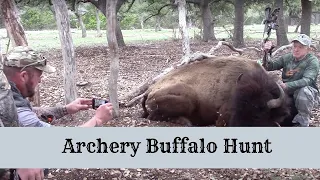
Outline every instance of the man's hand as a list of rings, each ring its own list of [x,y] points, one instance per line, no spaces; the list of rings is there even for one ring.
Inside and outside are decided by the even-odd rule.
[[[113,107],[111,103],[107,103],[102,105],[97,108],[96,113],[94,117],[96,121],[96,125],[100,126],[101,125],[106,122],[112,119],[113,117]]]
[[[19,176],[21,180],[43,180],[44,178],[44,173],[43,169],[17,169],[16,171]]]
[[[79,111],[83,110],[87,110],[91,107],[92,103],[92,99],[82,98],[77,98],[76,100],[72,102],[67,105],[66,106],[67,111],[69,114],[73,114],[78,112]]]
[[[264,51],[269,51],[272,47],[272,42],[270,41],[266,41],[266,43],[264,45]]]
[[[286,84],[284,83],[280,83],[280,87],[281,86],[283,90],[286,90]]]

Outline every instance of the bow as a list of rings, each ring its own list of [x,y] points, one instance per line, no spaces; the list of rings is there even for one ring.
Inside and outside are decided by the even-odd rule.
[[[278,26],[276,20],[277,22],[277,17],[280,10],[280,8],[275,8],[271,14],[271,8],[269,7],[268,6],[265,10],[265,18],[263,22],[263,24],[265,24],[263,35],[264,40],[262,41],[265,43],[268,41],[271,34],[271,30],[277,30]],[[274,47],[273,45],[271,48],[271,49],[266,52],[265,50],[264,53],[262,64],[263,67],[266,67],[266,63],[269,58],[271,57],[272,51]],[[266,32],[267,36],[265,39],[264,37]]]

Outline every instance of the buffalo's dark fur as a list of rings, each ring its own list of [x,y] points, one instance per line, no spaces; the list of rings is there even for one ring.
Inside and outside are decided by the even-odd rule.
[[[144,111],[143,118],[160,121],[186,122],[190,126],[206,126],[210,125],[221,126],[275,126],[283,123],[285,118],[290,114],[289,101],[288,96],[284,96],[284,100],[280,106],[276,108],[268,108],[266,103],[270,100],[279,98],[280,91],[275,78],[268,75],[261,65],[254,61],[239,57],[218,57],[211,58],[180,67],[172,71],[160,79],[154,84],[147,89],[142,101],[142,106]],[[292,121],[289,118],[287,122]]]
[[[234,93],[231,99],[231,116],[227,124],[229,126],[275,126],[279,125],[283,123],[285,118],[289,116],[290,112],[290,101],[289,97],[285,93],[285,98],[280,107],[274,108],[268,108],[267,103],[269,100],[278,98],[280,95],[280,90],[276,83],[276,79],[267,74],[266,72],[261,69],[255,69],[251,71],[243,74],[239,79],[237,83],[235,88]]]

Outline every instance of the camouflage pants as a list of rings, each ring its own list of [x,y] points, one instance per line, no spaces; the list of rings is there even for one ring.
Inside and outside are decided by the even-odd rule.
[[[298,113],[294,118],[292,122],[294,123],[298,123],[302,126],[305,127],[309,126],[311,115],[313,108],[318,107],[319,105],[320,100],[319,97],[319,92],[315,89],[313,87],[307,86],[295,91],[293,95],[295,103],[295,106],[298,112]]]

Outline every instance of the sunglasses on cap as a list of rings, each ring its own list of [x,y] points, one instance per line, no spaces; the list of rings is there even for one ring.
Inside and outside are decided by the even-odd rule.
[[[47,64],[47,60],[44,56],[40,55],[38,56],[40,57],[38,61],[34,62],[24,66],[20,71],[22,71],[26,68],[32,66],[46,66]]]

